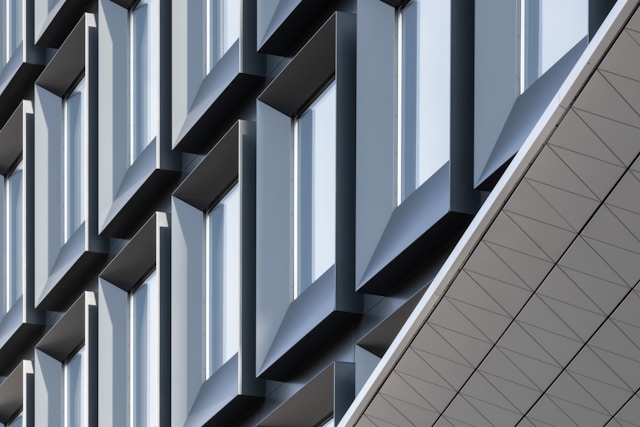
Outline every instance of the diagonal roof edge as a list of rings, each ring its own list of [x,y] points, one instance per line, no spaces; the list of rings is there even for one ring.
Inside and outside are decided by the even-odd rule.
[[[630,19],[637,8],[640,0],[619,0],[613,8],[534,128],[479,211],[416,307],[340,422],[339,427],[354,426],[359,420],[431,314],[451,284],[473,252],[523,177],[564,117]]]

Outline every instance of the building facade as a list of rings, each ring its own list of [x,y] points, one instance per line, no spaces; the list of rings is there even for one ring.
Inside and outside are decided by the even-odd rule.
[[[8,426],[141,426],[638,425],[640,421],[640,262],[640,166],[640,17],[635,0],[0,0],[0,173],[3,179],[1,219],[0,422]]]

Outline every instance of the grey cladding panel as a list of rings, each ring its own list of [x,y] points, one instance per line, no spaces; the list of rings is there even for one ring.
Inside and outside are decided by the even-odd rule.
[[[360,0],[358,4],[357,47],[357,101],[356,115],[357,130],[356,189],[356,252],[356,278],[362,277],[393,210],[395,171],[393,160],[395,156],[395,128],[394,124],[395,104],[394,66],[395,54],[395,9],[380,1]]]
[[[290,210],[291,160],[290,156],[291,144],[291,126],[290,119],[268,105],[258,102],[257,119],[256,202],[256,304],[256,356],[257,370],[261,367],[268,350],[289,305],[291,296],[290,279],[291,265],[289,256],[282,254],[289,254],[291,241]]]
[[[172,198],[172,229],[171,294],[172,324],[171,329],[172,349],[171,353],[172,367],[172,388],[183,391],[179,394],[172,394],[172,424],[183,425],[203,383],[204,344],[201,338],[204,334],[204,304],[203,299],[204,267],[204,252],[203,213],[179,199]]]
[[[100,426],[127,425],[128,420],[127,413],[129,383],[126,375],[120,374],[128,367],[129,359],[128,334],[123,332],[129,329],[128,312],[128,297],[127,293],[103,280],[100,280],[99,287],[98,314],[98,386],[98,422]]]

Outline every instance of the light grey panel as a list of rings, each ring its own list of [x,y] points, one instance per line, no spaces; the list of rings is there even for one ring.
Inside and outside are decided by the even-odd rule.
[[[290,118],[258,100],[257,112],[256,196],[256,365],[256,369],[260,369],[289,305],[291,297],[290,276],[292,270],[290,253],[291,249],[291,240],[290,215],[291,211],[290,188],[292,176],[291,165],[291,129]]]
[[[109,0],[101,0],[99,4],[98,64],[99,68],[98,103],[99,114],[98,119],[98,154],[99,158],[98,167],[99,178],[98,183],[98,224],[105,224],[112,202],[118,191],[127,168],[127,147],[129,123],[128,114],[129,108],[128,104],[129,78],[128,74],[129,64],[128,50],[121,47],[129,45],[128,11]]]
[[[172,366],[171,373],[172,389],[181,391],[172,394],[171,415],[173,425],[183,425],[199,391],[204,379],[204,321],[204,302],[203,294],[204,272],[204,246],[203,213],[177,198],[172,198],[171,235],[171,333],[172,347],[171,360]]]
[[[124,375],[121,371],[129,366],[128,353],[128,324],[127,293],[100,278],[99,282],[98,305],[98,410],[98,422],[100,426],[106,426],[127,425],[128,401],[128,375]]]
[[[56,224],[62,224],[62,216],[61,201],[63,196],[62,175],[62,112],[62,106],[60,98],[43,88],[35,86],[34,124],[35,128],[34,173],[34,188],[35,192],[34,209],[34,234],[37,240],[35,245],[34,260],[35,273],[34,278],[35,295],[41,295],[63,241],[62,228]],[[49,226],[56,223],[55,227]]]
[[[362,388],[373,372],[380,360],[379,357],[356,344],[355,349],[355,393],[357,394]]]
[[[358,0],[357,51],[357,82],[356,115],[357,131],[356,142],[358,155],[356,161],[356,250],[356,278],[361,279],[394,208],[394,136],[395,90],[394,80],[395,66],[395,9],[380,1]]]
[[[41,427],[62,427],[62,409],[63,405],[62,386],[62,370],[60,362],[40,351],[36,349],[34,354],[35,362],[34,385],[35,396],[34,403],[34,425]]]
[[[475,30],[476,34],[475,57],[475,89],[474,106],[475,113],[474,136],[475,143],[474,158],[474,182],[478,179],[487,161],[519,91],[518,26],[519,18],[517,2],[512,0],[476,0]]]

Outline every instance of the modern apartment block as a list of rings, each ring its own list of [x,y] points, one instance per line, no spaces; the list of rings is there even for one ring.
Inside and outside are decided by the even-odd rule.
[[[0,0],[0,253],[0,423],[5,426],[359,426],[640,426],[640,31],[640,0]]]

